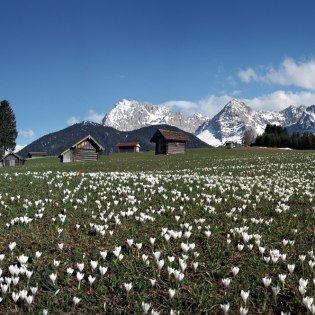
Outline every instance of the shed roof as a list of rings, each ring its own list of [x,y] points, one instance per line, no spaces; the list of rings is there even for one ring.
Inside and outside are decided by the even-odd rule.
[[[138,142],[120,142],[122,143],[118,143],[117,146],[120,147],[140,147],[140,143]]]
[[[85,137],[80,140],[71,146],[71,147],[67,149],[58,156],[61,156],[65,154],[65,153],[71,149],[72,149],[76,148],[79,144],[86,140],[88,140],[92,141],[99,150],[102,151],[104,150],[103,146],[96,141],[91,135],[89,135]]]
[[[165,140],[172,141],[185,142],[190,140],[190,139],[184,132],[178,131],[173,131],[161,129],[158,129],[152,137],[150,141],[151,142],[156,142],[159,137],[160,139],[161,135]]]
[[[46,152],[30,152],[27,154],[32,155],[37,155],[46,156],[49,154]]]
[[[13,152],[11,152],[7,154],[0,159],[0,162],[4,160],[6,158],[11,155],[15,156],[17,159],[21,160],[25,160],[25,159],[21,157],[17,154]]]

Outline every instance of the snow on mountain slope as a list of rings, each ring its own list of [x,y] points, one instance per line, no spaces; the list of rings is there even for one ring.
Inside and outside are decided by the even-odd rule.
[[[289,132],[315,132],[315,104],[309,107],[302,105],[297,107],[292,105],[285,109],[279,112],[265,111],[254,111],[242,101],[234,99],[227,103],[222,110],[211,119],[209,119],[199,114],[190,116],[187,114],[179,112],[174,112],[169,108],[165,106],[156,106],[149,103],[142,103],[124,99],[116,104],[115,108],[105,115],[102,124],[105,126],[110,126],[122,131],[128,131],[138,129],[145,126],[161,124],[166,124],[174,126],[197,135],[200,139],[213,146],[223,145],[227,141],[232,141],[237,143],[241,143],[244,132],[247,128],[254,128],[258,134],[262,134],[267,124],[275,124],[287,127]]]
[[[197,137],[201,140],[210,145],[214,147],[217,147],[221,145],[222,143],[221,141],[214,137],[214,136],[209,130],[205,130],[200,133],[199,133]]]
[[[242,137],[246,126],[255,128],[256,123],[253,117],[253,113],[252,109],[243,102],[236,100],[231,100],[223,109],[208,122],[208,124],[203,125],[203,130],[197,130],[200,132],[207,130],[212,134],[218,144],[222,144],[226,141],[232,141],[237,143],[241,143]]]
[[[262,134],[267,124],[274,124],[283,126],[288,128],[289,132],[315,132],[315,105],[307,107],[302,105],[298,107],[292,105],[280,112],[262,111],[254,111],[243,102],[234,99],[225,105],[225,106],[220,112],[207,122],[205,123],[196,131],[197,137],[209,144],[215,146],[223,145],[227,141],[232,141],[238,143],[242,143],[242,138],[245,130],[250,127],[255,129],[258,134]]]
[[[180,112],[174,112],[165,106],[156,106],[149,103],[140,103],[140,102],[123,99],[116,104],[115,108],[106,114],[102,122],[103,126],[110,126],[122,131],[128,131],[138,129],[145,126],[161,124],[166,124],[174,126],[188,132],[194,132],[203,122],[207,121],[208,118],[199,114],[190,116]]]

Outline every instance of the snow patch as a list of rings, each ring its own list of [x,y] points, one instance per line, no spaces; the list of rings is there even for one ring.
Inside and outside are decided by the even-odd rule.
[[[27,146],[28,145],[23,145],[17,144],[15,148],[14,153],[16,153],[23,149],[23,148]]]
[[[205,130],[198,135],[197,136],[198,138],[208,144],[214,147],[218,147],[218,146],[222,145],[222,142],[218,139],[214,137],[212,133],[208,130]]]

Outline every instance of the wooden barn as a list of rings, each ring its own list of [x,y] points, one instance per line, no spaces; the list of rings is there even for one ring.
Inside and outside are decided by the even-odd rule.
[[[28,158],[39,158],[48,157],[48,153],[46,152],[29,152],[28,154]]]
[[[139,142],[120,142],[122,143],[118,143],[117,146],[119,150],[120,153],[136,152],[140,152],[140,149],[141,147]]]
[[[160,129],[158,129],[152,137],[150,141],[155,143],[155,154],[170,154],[185,153],[187,148],[187,143],[190,139],[189,138],[185,133],[176,131],[172,131]]]
[[[10,153],[9,153],[0,159],[0,167],[2,167],[15,166],[24,165],[25,161],[25,159],[20,157],[20,156],[12,152]]]
[[[226,141],[225,144],[225,148],[230,149],[234,148],[234,146],[235,146],[233,141]]]
[[[100,152],[104,150],[104,148],[90,135],[89,135],[79,141],[63,152],[59,155],[60,161],[65,163],[66,162],[89,161],[98,161]]]

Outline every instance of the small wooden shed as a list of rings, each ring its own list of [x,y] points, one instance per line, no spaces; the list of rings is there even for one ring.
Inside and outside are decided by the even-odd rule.
[[[63,152],[59,155],[60,161],[64,163],[66,162],[89,161],[98,161],[100,152],[104,150],[104,149],[90,134],[79,141]]]
[[[140,152],[140,149],[141,147],[139,142],[120,142],[122,143],[118,143],[117,146],[119,150],[120,153],[136,152]]]
[[[226,141],[225,144],[225,148],[230,149],[234,148],[234,146],[235,146],[233,141]]]
[[[40,158],[47,157],[48,155],[48,153],[46,152],[29,152],[28,154],[28,158]]]
[[[26,160],[15,153],[11,152],[12,153],[9,153],[0,159],[0,167],[16,166],[23,165],[24,165],[25,161]]]
[[[185,153],[187,149],[187,141],[191,140],[190,139],[184,132],[166,130],[162,129],[158,129],[152,137],[150,141],[155,143],[155,154],[170,154]]]

